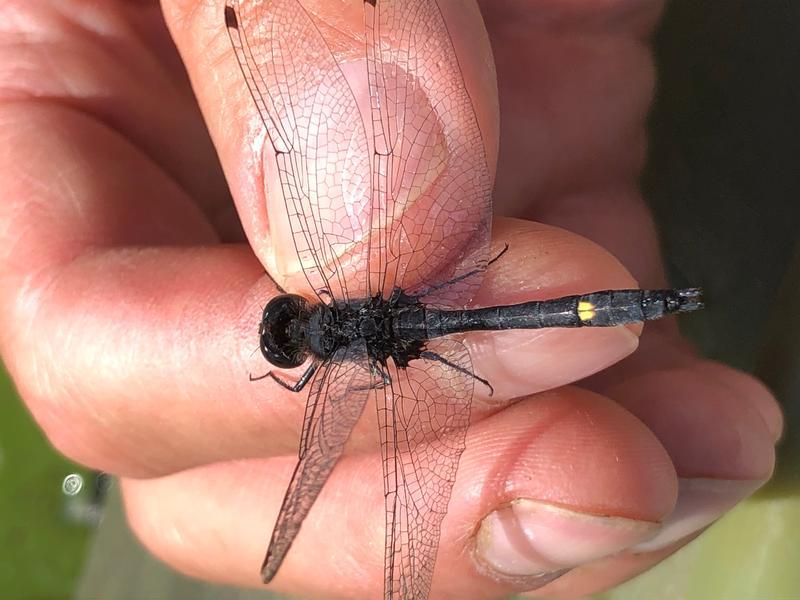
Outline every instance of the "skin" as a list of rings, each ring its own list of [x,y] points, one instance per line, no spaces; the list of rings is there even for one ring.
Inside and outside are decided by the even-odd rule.
[[[259,125],[223,28],[220,2],[179,0],[137,3],[27,2],[10,0],[0,10],[5,25],[0,35],[0,232],[0,351],[25,403],[54,446],[77,462],[120,475],[129,522],[144,545],[173,567],[196,577],[256,587],[260,561],[296,456],[305,396],[293,395],[267,380],[253,385],[246,376],[266,369],[256,349],[259,308],[277,292],[264,267],[283,285],[298,275],[280,268],[291,260],[286,245],[274,244],[281,222],[267,213],[257,155],[250,143]],[[762,385],[747,375],[697,356],[669,320],[648,325],[635,354],[640,328],[475,335],[467,339],[479,375],[494,382],[495,397],[476,395],[473,421],[442,536],[433,597],[491,598],[540,586],[535,578],[510,578],[483,566],[474,551],[476,531],[485,515],[517,498],[531,498],[585,513],[660,523],[675,507],[679,479],[752,481],[751,492],[770,477],[782,421],[776,402]],[[499,138],[493,239],[512,248],[488,273],[477,301],[498,304],[608,288],[664,285],[654,228],[635,186],[645,155],[644,119],[653,96],[654,76],[647,40],[663,9],[660,1],[576,0],[536,2],[488,0],[481,5],[498,72],[500,130],[488,46],[475,6],[442,2],[493,164]],[[374,418],[369,409],[352,436],[352,451],[336,468],[274,583],[275,589],[306,597],[377,597],[382,586],[382,495]],[[626,551],[576,568],[533,594],[573,597],[608,588],[652,566],[698,534],[697,530],[656,551]],[[307,2],[345,51],[360,35],[358,2]],[[206,120],[202,118],[180,59],[184,62]],[[731,507],[747,493],[739,491],[728,498]],[[232,201],[214,145],[233,192]]]

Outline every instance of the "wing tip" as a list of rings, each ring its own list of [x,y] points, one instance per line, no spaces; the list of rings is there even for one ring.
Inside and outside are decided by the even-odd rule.
[[[261,579],[264,584],[268,584],[272,581],[276,574],[280,563],[279,561],[271,560],[274,558],[269,552],[263,561],[261,568]]]
[[[236,13],[234,9],[230,4],[226,4],[224,12],[225,16],[225,23],[227,28],[234,29],[238,29],[239,25],[238,20]]]

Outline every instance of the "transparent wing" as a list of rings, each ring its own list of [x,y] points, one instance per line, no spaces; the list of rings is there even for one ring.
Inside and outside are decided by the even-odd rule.
[[[306,278],[318,295],[324,288],[340,298],[359,298],[368,296],[367,281],[368,236],[370,225],[370,160],[364,123],[349,85],[311,17],[296,0],[227,0],[225,12],[227,28],[245,79],[265,126],[276,155],[278,171],[293,241]]]
[[[262,575],[265,583],[272,579],[280,566],[310,509],[341,455],[351,431],[361,414],[369,394],[371,375],[364,341],[359,341],[334,353],[318,370],[311,384],[304,422],[299,460],[283,501],[262,568]]]
[[[427,598],[430,590],[440,534],[441,523],[446,513],[460,457],[464,449],[473,392],[470,357],[464,345],[456,340],[438,340],[429,344],[428,349],[451,364],[424,359],[410,362],[408,368],[391,368],[391,386],[376,390],[383,463],[386,509],[385,600],[407,600]]]
[[[374,140],[372,208],[373,240],[370,254],[382,256],[374,265],[381,271],[371,275],[378,280],[385,296],[396,286],[412,292],[430,287],[486,265],[491,219],[491,192],[493,183],[479,126],[445,22],[435,0],[366,0],[365,5],[368,78],[370,90],[372,131]],[[443,306],[459,306],[468,302],[481,282],[480,273],[449,286],[444,286],[425,299],[427,303]]]

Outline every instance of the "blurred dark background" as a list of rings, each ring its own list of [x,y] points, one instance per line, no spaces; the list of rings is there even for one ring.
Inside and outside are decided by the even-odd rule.
[[[642,184],[661,227],[673,284],[703,284],[709,307],[702,317],[684,321],[684,328],[708,356],[760,375],[777,393],[787,414],[787,431],[780,448],[777,474],[767,488],[723,519],[698,541],[653,571],[602,597],[722,600],[800,598],[800,406],[800,115],[800,3],[790,0],[678,0],[670,4],[655,42],[660,85],[651,121],[651,154]],[[39,599],[264,598],[265,594],[206,586],[175,575],[145,555],[127,532],[113,485],[105,518],[97,530],[101,493],[91,474],[59,457],[46,443],[15,396],[6,378],[0,379],[0,598]],[[72,473],[83,477],[84,488],[72,497],[61,489],[65,478]]]
[[[746,370],[754,370],[776,293],[800,241],[800,7],[800,3],[783,0],[684,0],[671,3],[656,38],[659,84],[656,104],[652,115],[650,160],[642,183],[660,226],[675,285],[700,281],[707,290],[710,310],[691,322],[708,355]]]
[[[670,4],[655,41],[660,88],[650,122],[651,151],[642,185],[662,230],[662,238],[673,283],[683,285],[701,281],[707,293],[708,308],[701,317],[684,321],[684,329],[698,344],[705,355],[761,376],[777,394],[787,416],[787,430],[779,450],[778,470],[772,487],[800,479],[800,312],[796,309],[800,286],[800,62],[800,3],[783,0],[717,0],[698,2],[682,0]]]

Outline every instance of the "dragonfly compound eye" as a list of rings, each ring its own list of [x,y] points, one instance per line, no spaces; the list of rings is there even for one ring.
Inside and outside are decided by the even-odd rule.
[[[291,368],[299,366],[304,362],[308,354],[304,334],[307,324],[308,317],[306,308],[308,304],[303,297],[292,294],[285,294],[273,298],[264,309],[260,326],[260,349],[265,358],[276,367],[285,368]]]

